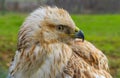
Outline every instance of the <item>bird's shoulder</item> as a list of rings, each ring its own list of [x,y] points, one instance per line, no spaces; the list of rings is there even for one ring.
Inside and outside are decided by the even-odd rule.
[[[109,73],[108,61],[106,56],[98,49],[92,44],[90,42],[86,41],[83,42],[79,41],[75,41],[75,42],[72,46],[72,48],[73,52],[71,57],[67,64],[67,66],[65,68],[64,72],[70,75],[71,77],[76,78],[82,78],[80,77],[89,78],[111,78],[110,74]]]

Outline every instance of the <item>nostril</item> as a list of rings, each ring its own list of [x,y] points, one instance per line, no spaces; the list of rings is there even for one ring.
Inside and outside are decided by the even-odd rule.
[[[78,30],[75,30],[75,32],[78,32]]]
[[[75,32],[79,32],[80,30],[79,29],[75,29]]]

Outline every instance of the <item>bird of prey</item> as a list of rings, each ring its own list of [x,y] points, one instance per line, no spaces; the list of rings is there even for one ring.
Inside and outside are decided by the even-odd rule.
[[[36,10],[29,15],[24,22],[21,27],[18,36],[18,47],[15,55],[10,67],[9,72],[8,78],[112,78],[112,77],[109,72],[108,61],[106,57],[102,52],[89,42],[85,40],[84,39],[84,35],[82,31],[76,26],[69,14],[66,10],[55,7],[51,7],[47,6],[49,7],[41,7]]]

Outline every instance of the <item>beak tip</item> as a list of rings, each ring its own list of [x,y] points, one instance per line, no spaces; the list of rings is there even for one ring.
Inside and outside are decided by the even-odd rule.
[[[83,42],[84,40],[84,35],[83,31],[78,31],[76,34],[76,38],[78,38],[82,39]]]

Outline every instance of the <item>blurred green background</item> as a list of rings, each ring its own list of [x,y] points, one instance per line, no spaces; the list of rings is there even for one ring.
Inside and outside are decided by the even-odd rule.
[[[57,4],[61,2],[54,2],[57,0],[52,0],[51,4],[58,5],[56,6],[62,7],[70,11],[72,17],[77,26],[84,31],[85,37],[85,39],[91,42],[105,54],[109,60],[110,71],[113,77],[114,78],[120,78],[120,17],[119,10],[112,11],[114,10],[107,11],[103,9],[104,10],[88,9],[91,11],[83,11],[87,9],[83,7],[81,11],[81,7],[83,6],[80,6],[77,7],[79,11],[74,10],[72,10],[76,8],[74,6],[71,11],[69,8],[71,7],[66,8],[64,5],[59,5]],[[4,6],[2,3],[0,6],[2,6],[0,10],[0,78],[5,78],[8,72],[8,68],[10,64],[10,62],[15,53],[17,42],[17,35],[20,27],[23,22],[28,15],[31,10],[35,9],[37,6],[33,8],[27,8],[27,10],[21,9],[23,10],[15,9],[7,8],[7,0],[6,1],[6,3],[4,1]],[[18,7],[18,5],[19,1],[16,5],[16,2],[18,1],[14,0],[9,1],[14,3],[15,1],[15,6],[13,7],[17,6]],[[38,4],[43,5],[43,3],[41,2],[37,2]],[[90,2],[89,4],[93,5],[95,5],[95,3],[93,4]],[[73,0],[71,0],[71,3],[73,3]],[[92,0],[91,1],[95,2],[95,0]],[[43,0],[39,0],[37,1],[41,1]],[[100,3],[98,0],[96,0],[97,1]],[[96,6],[93,6],[93,7],[94,8]],[[0,0],[3,1],[5,0]],[[32,0],[28,1],[29,2]],[[69,0],[65,0],[67,1]],[[79,0],[81,1],[83,0]],[[104,0],[100,0],[102,1]],[[114,0],[116,1],[118,0]],[[80,7],[80,9],[78,8]],[[78,5],[78,2],[77,3]]]

